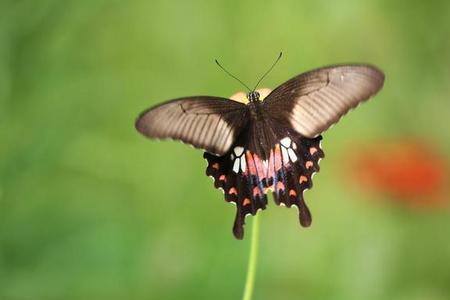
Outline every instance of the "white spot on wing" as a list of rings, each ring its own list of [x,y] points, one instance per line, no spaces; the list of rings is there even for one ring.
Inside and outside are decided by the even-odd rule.
[[[284,147],[289,148],[291,144],[291,139],[288,137],[286,137],[282,139],[281,138],[280,142]]]
[[[233,169],[234,172],[237,173],[239,172],[240,164],[240,159],[238,158],[236,158],[234,162]]]
[[[243,173],[244,172],[246,171],[246,160],[243,156],[243,158],[241,158],[241,163],[240,161],[241,165],[241,169]]]
[[[234,152],[238,157],[241,156],[244,151],[244,148],[239,146],[238,146],[234,148]]]
[[[292,162],[296,162],[298,158],[297,157],[294,151],[290,148],[289,147],[288,152],[289,156]]]

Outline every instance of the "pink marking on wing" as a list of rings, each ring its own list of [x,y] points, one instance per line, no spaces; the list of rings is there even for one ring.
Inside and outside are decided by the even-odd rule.
[[[254,160],[252,155],[250,151],[246,151],[247,166],[250,174],[256,176],[257,174],[257,173]]]
[[[212,166],[212,168],[218,170],[219,168],[219,163],[214,163]]]
[[[297,195],[296,191],[292,189],[289,191],[289,196],[296,197]]]
[[[311,147],[309,150],[310,154],[313,155],[318,151],[316,147]]]
[[[249,198],[245,198],[243,201],[243,206],[249,205],[250,203],[250,199]]]
[[[265,166],[260,158],[255,154],[253,155],[256,166],[259,179],[260,180],[262,180],[267,175],[265,175],[267,170],[266,170]]]
[[[275,145],[274,154],[274,165],[275,171],[277,171],[281,169],[282,167],[281,152],[280,145],[278,144]]]
[[[284,182],[278,181],[276,186],[276,190],[284,190],[285,188],[284,184],[282,183]]]
[[[274,171],[274,153],[272,149],[270,152],[269,161],[267,177],[270,178],[275,176]]]
[[[254,197],[259,196],[261,196],[261,189],[260,191],[259,187],[254,187],[253,190],[253,195]]]
[[[312,167],[313,166],[313,162],[311,161],[307,161],[305,164],[306,169],[308,169]]]
[[[225,175],[221,175],[219,178],[219,180],[226,182],[226,176]]]
[[[237,191],[235,187],[231,187],[233,188],[230,188],[229,192],[228,192],[230,195],[233,194],[237,195]]]

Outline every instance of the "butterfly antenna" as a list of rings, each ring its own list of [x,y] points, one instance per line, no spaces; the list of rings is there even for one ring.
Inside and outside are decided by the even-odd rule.
[[[239,82],[245,87],[247,88],[250,93],[251,89],[248,86],[235,76],[228,71],[219,63],[217,59],[215,59],[216,64],[225,72],[231,77],[238,81]]]
[[[255,91],[258,86],[261,82],[270,72],[275,66],[282,56],[282,52],[281,51],[278,57],[272,65],[266,72],[259,80],[252,91]]]

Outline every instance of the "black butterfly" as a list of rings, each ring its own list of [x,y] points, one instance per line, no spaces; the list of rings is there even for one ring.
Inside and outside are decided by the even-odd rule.
[[[267,192],[271,189],[276,204],[290,207],[294,205],[298,206],[300,223],[305,227],[311,225],[311,216],[303,197],[303,192],[312,187],[312,175],[319,170],[319,160],[325,156],[320,146],[321,134],[351,109],[378,92],[382,88],[384,81],[384,74],[373,65],[332,65],[304,73],[292,78],[278,87],[262,100],[257,90],[247,93],[248,105],[225,98],[206,96],[183,97],[166,102],[144,111],[136,120],[136,129],[145,136],[152,138],[168,138],[178,140],[204,150],[204,157],[208,162],[206,174],[213,177],[215,187],[223,189],[226,201],[236,203],[237,210],[233,231],[236,238],[243,239],[245,216],[249,214],[255,215],[259,209],[265,209],[267,204]]]

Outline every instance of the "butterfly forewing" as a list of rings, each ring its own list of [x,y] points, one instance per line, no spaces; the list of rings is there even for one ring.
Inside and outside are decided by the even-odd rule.
[[[312,138],[317,136],[334,124],[348,111],[378,92],[382,88],[384,81],[384,74],[375,67],[367,65],[342,65],[320,68],[294,77],[278,87],[264,100],[264,108],[271,117],[279,122],[291,127],[303,136]]]
[[[170,101],[149,109],[141,114],[136,121],[136,127],[139,132],[148,137],[162,139],[167,138],[179,140],[217,155],[224,155],[229,149],[234,142],[236,137],[246,124],[248,111],[247,107],[241,103],[223,98],[204,96],[196,96],[198,97],[181,98]]]

